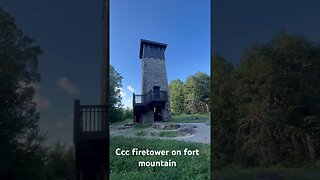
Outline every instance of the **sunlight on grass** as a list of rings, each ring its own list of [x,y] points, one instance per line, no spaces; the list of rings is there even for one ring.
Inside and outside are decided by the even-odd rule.
[[[172,122],[183,123],[194,123],[205,122],[209,122],[210,120],[210,115],[208,114],[201,115],[195,114],[197,115],[190,115],[182,114],[180,115],[173,115],[172,118]]]
[[[175,137],[179,136],[179,132],[177,131],[163,131],[159,133],[159,136],[162,137]]]
[[[205,144],[184,142],[180,141],[168,140],[134,138],[114,137],[110,137],[110,179],[114,180],[117,179],[124,179],[128,180],[133,179],[150,179],[154,180],[173,179],[183,179],[187,180],[192,179],[199,179],[203,180],[210,179],[210,146]],[[165,156],[117,156],[114,151],[118,148],[130,150],[133,148],[160,150],[179,150],[183,151],[186,147],[191,150],[198,149],[201,154],[197,156],[184,156],[186,155],[176,156],[171,155]],[[171,160],[177,163],[177,167],[138,167],[138,161],[162,161],[160,160],[166,161]]]

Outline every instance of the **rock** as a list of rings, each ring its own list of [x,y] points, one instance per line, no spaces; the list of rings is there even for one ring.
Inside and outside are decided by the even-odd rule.
[[[198,120],[200,118],[196,116],[194,116],[193,115],[192,120]]]
[[[129,124],[124,124],[124,126],[133,126],[135,124],[133,123],[127,123]]]
[[[183,136],[190,136],[195,133],[195,130],[193,128],[189,127],[185,127],[185,128],[179,130],[179,133]]]
[[[153,128],[158,129],[164,129],[165,127],[163,124],[159,123],[153,123],[152,126]]]
[[[129,126],[120,126],[119,125],[118,130],[127,129],[131,127]]]
[[[150,134],[152,136],[157,136],[157,132],[151,131]]]
[[[176,129],[180,128],[180,124],[167,124],[169,125],[165,125],[164,129],[169,130]]]
[[[153,123],[152,126],[153,128],[163,130],[165,129],[166,130],[176,129],[180,128],[180,124],[169,124],[165,125],[161,123]]]

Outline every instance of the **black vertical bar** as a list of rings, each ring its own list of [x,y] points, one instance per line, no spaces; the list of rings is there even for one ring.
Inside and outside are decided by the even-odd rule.
[[[103,117],[102,120],[102,130],[105,131],[107,127],[106,126],[106,111],[105,107],[103,107],[102,112],[103,112],[102,117]]]
[[[85,128],[84,128],[86,132],[87,130],[87,116],[88,112],[87,114],[87,108],[85,108]]]
[[[95,127],[96,121],[95,120],[96,110],[96,106],[94,109],[93,116],[93,120],[94,124],[92,125],[94,125],[93,130],[96,131]]]
[[[135,103],[135,93],[133,93],[133,106]]]
[[[97,123],[98,127],[98,131],[100,131],[100,106],[97,110],[98,115],[97,118],[98,119]]]
[[[79,119],[80,111],[80,100],[76,99],[74,102],[74,118],[73,137],[74,142],[77,142],[78,140],[78,135],[80,127],[80,117]]]
[[[90,112],[89,117],[89,131],[91,131],[91,106],[89,109],[89,114]]]

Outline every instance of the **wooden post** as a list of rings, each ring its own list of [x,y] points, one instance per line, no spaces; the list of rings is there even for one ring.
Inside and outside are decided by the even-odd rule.
[[[74,118],[73,133],[73,140],[75,144],[78,140],[78,136],[80,129],[80,122],[81,124],[80,119],[80,100],[78,99],[77,98],[74,102]]]
[[[133,107],[135,103],[135,93],[133,93],[133,105],[132,103]]]

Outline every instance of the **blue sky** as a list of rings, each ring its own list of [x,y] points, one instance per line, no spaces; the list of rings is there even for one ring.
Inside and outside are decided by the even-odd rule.
[[[30,0],[26,1],[22,0],[0,0],[0,6],[14,18],[18,27],[22,29],[25,34],[35,39],[45,52],[38,58],[39,66],[38,68],[41,75],[41,79],[40,83],[36,85],[36,93],[35,100],[37,104],[37,109],[40,114],[39,124],[42,131],[47,133],[49,138],[46,143],[50,144],[58,140],[72,145],[73,119],[73,100],[80,99],[82,104],[96,104],[100,103],[101,53],[102,55],[101,38],[102,1],[96,1],[74,0],[56,0],[52,1],[34,0]]]
[[[41,75],[41,81],[36,86],[36,94],[35,99],[40,117],[39,125],[42,131],[48,133],[47,145],[58,140],[72,145],[73,117],[73,103],[74,99],[80,99],[82,104],[100,104],[101,57],[102,53],[101,36],[102,1],[72,0],[57,0],[53,1],[33,0],[0,0],[0,6],[14,18],[17,25],[27,35],[35,39],[45,52],[39,58],[39,71]],[[126,0],[111,0],[111,61],[115,67],[123,76],[123,92],[127,95],[123,97],[124,102],[131,100],[132,94],[127,88],[130,84],[138,92],[140,92],[141,80],[141,65],[138,57],[140,38],[163,42],[169,44],[166,52],[167,60],[168,81],[179,78],[184,80],[188,76],[200,71],[209,73],[209,52],[210,48],[209,29],[209,21],[210,11],[209,0],[199,1],[193,0],[189,1],[147,0],[143,1],[139,0],[132,1]]]
[[[100,104],[101,53],[102,55],[101,36],[102,1],[72,0],[0,0],[0,6],[15,18],[17,24],[26,34],[35,39],[37,43],[44,49],[44,53],[39,58],[39,70],[41,74],[41,81],[37,86],[37,92],[35,100],[38,104],[37,108],[41,115],[39,123],[41,130],[48,133],[49,139],[47,143],[49,144],[58,140],[72,144],[73,101],[77,98],[81,100],[81,104]],[[138,57],[139,53],[139,44],[141,38],[167,43],[166,57],[168,80],[179,79],[183,80],[188,76],[194,74],[198,71],[209,73],[210,9],[209,0],[111,0],[111,62],[124,77],[123,82],[124,102],[131,99],[131,92],[126,88],[130,85],[139,94],[141,83],[141,63]],[[289,0],[280,1],[276,0],[263,1],[251,0],[213,0],[212,19],[213,35],[212,40],[214,53],[219,53],[235,64],[239,63],[244,48],[257,41],[267,42],[281,29],[285,29],[289,32],[303,34],[314,41],[320,41],[320,10],[320,1],[316,0],[301,1]]]
[[[310,0],[306,1],[298,0],[267,0],[263,1],[257,0],[212,0],[212,13],[213,39],[212,44],[213,54],[221,54],[229,61],[237,65],[240,61],[244,49],[249,47],[253,42],[266,42],[270,41],[272,37],[281,30],[285,30],[290,33],[300,34],[304,35],[313,41],[320,41],[320,25],[319,21],[320,17],[320,13],[319,9],[320,5],[320,0]]]
[[[132,106],[132,87],[139,95],[141,92],[141,61],[139,58],[140,39],[147,39],[168,44],[166,51],[165,50],[168,82],[177,79],[185,80],[188,76],[193,75],[199,71],[209,74],[210,70],[210,0],[205,0],[199,1],[191,0],[187,1],[183,0],[134,0],[111,0],[110,27],[110,62],[123,77],[122,86],[123,103],[128,106]]]

